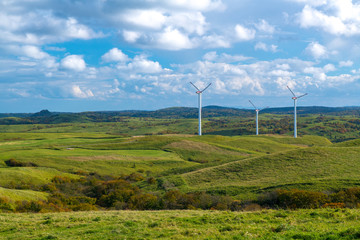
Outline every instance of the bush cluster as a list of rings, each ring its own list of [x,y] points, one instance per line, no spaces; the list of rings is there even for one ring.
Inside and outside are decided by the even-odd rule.
[[[242,202],[234,199],[228,196],[220,195],[214,195],[203,192],[184,193],[173,187],[166,188],[165,192],[161,191],[155,192],[146,192],[137,186],[136,182],[140,182],[154,185],[155,183],[160,181],[152,177],[146,179],[141,173],[135,173],[115,178],[82,173],[82,177],[78,179],[73,179],[62,176],[57,176],[53,178],[51,182],[42,186],[41,190],[49,193],[49,198],[45,201],[13,201],[6,197],[0,197],[0,211],[7,212],[43,212],[66,211],[83,211],[103,209],[109,209],[150,210],[177,209],[231,210],[236,211],[242,210],[249,211],[259,210],[263,208],[284,209],[315,208],[327,207],[330,208],[341,208],[345,207],[354,208],[360,207],[360,188],[351,188],[332,193],[326,193],[311,191],[292,189],[294,190],[283,190],[279,189],[265,194],[260,197],[255,201],[249,202]]]
[[[21,162],[13,158],[10,159],[5,161],[4,161],[7,166],[12,167],[37,167],[37,164],[30,162]]]
[[[356,208],[360,207],[360,187],[341,190],[333,193],[326,193],[311,191],[294,189],[292,190],[276,190],[272,192],[265,194],[258,199],[258,202],[261,206],[269,208],[299,209],[300,208],[319,208],[323,207],[334,208]]]

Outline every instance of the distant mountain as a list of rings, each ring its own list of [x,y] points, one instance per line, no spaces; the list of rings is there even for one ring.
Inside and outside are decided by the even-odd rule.
[[[35,113],[30,116],[35,117],[47,117],[52,115],[54,114],[47,110],[42,110],[39,112]]]
[[[132,117],[172,119],[191,118],[197,118],[198,114],[198,108],[186,107],[171,107],[152,111],[138,110],[116,111],[96,111],[92,112],[70,113],[51,112],[47,110],[42,110],[36,113],[17,113],[13,114],[9,113],[0,114],[0,125],[21,124],[53,124],[57,123],[86,122],[116,122],[120,121],[125,117]],[[298,115],[311,114],[338,115],[347,115],[360,116],[360,107],[330,107],[312,106],[310,107],[297,107]],[[217,106],[205,106],[202,110],[202,115],[204,118],[223,117],[249,117],[254,115],[254,109],[242,109]],[[278,114],[293,114],[293,107],[283,107],[281,108],[272,108],[264,109],[261,113]]]

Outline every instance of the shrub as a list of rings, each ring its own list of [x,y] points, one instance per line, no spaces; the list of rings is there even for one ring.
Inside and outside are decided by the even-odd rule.
[[[13,158],[10,159],[5,161],[4,161],[7,166],[12,167],[37,167],[38,165],[34,163],[30,162],[26,163],[28,162],[21,162]]]
[[[152,210],[159,209],[159,203],[158,199],[155,195],[149,194],[138,194],[140,195],[135,195],[131,197],[129,203],[129,207],[130,209],[143,210]]]
[[[266,195],[259,199],[259,202],[263,204],[273,208],[275,207],[295,209],[300,208],[318,208],[331,201],[328,195],[324,193],[302,190],[292,189],[294,190],[276,190],[273,192]]]
[[[350,188],[348,189],[342,190],[338,192],[331,195],[330,195],[332,202],[335,202],[344,203],[346,207],[355,208],[359,205],[360,201],[360,188]]]

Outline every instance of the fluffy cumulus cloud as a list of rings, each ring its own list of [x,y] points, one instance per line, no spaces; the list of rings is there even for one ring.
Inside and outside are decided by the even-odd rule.
[[[108,62],[125,62],[129,60],[129,57],[120,50],[118,48],[114,48],[110,50],[101,57],[103,61]]]
[[[325,46],[322,45],[317,42],[311,42],[306,48],[306,52],[312,56],[316,59],[325,58],[328,56],[328,52]]]
[[[255,38],[256,30],[249,28],[247,28],[239,24],[238,23],[235,27],[235,33],[238,40],[243,41],[247,41],[251,40]]]
[[[209,11],[213,11],[219,9],[224,9],[224,5],[221,0],[208,0],[190,1],[186,0],[166,1],[158,0],[160,1],[143,1],[145,8],[131,8],[132,5],[123,4],[123,9],[118,9],[117,14],[110,17],[114,23],[123,26],[122,35],[125,41],[142,46],[150,46],[155,48],[178,51],[179,50],[192,48],[204,45],[218,47],[228,47],[229,43],[215,33],[208,32],[208,28],[209,24],[206,19],[203,13]]]
[[[275,30],[275,27],[269,24],[266,20],[262,19],[258,22],[260,23],[255,24],[256,28],[260,31],[264,33],[270,34],[274,34]]]
[[[144,10],[137,9],[133,10],[130,10],[126,11],[123,15],[123,20],[127,22],[136,26],[148,28],[153,29],[160,29],[164,24],[166,20],[166,16],[161,12],[157,10]]]
[[[168,27],[168,28],[164,30],[164,32],[158,34],[157,39],[155,43],[155,46],[169,50],[174,50],[187,49],[192,48],[193,44],[186,34],[181,33],[178,29],[174,29],[170,27]]]
[[[79,71],[84,71],[86,68],[86,64],[83,58],[83,56],[79,55],[69,55],[67,56],[61,60],[61,67],[68,70],[76,71],[81,72]]]
[[[80,88],[80,86],[76,85],[72,85],[70,91],[72,96],[78,98],[87,98],[94,97],[94,96],[93,92],[89,89],[85,90],[85,91]]]
[[[82,39],[86,40],[103,36],[102,32],[97,33],[87,26],[78,22],[78,20],[72,17],[64,18],[60,18],[52,14],[51,11],[39,11],[24,13],[19,15],[14,13],[12,14],[0,11],[0,33],[1,35],[0,42],[5,43],[11,43],[18,42],[16,43],[38,44],[62,42],[73,39]]]
[[[146,59],[146,57],[144,56],[136,56],[127,66],[131,71],[145,73],[157,73],[162,71],[162,69],[161,65],[157,62]]]
[[[306,1],[301,1],[307,3],[297,17],[301,27],[306,28],[317,28],[334,35],[343,35],[347,36],[358,35],[360,34],[360,3],[358,2],[355,3],[351,0],[331,0],[327,1],[317,1],[317,4],[312,4]]]

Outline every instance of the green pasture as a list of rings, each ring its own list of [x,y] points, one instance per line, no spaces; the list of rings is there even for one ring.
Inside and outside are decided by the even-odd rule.
[[[38,167],[4,167],[0,169],[0,185],[8,187],[18,187],[25,188],[30,186],[28,185],[39,186],[48,183],[56,176],[60,176],[77,179],[80,176],[72,174],[63,172],[58,170],[54,168]]]
[[[205,191],[210,193],[231,195],[239,199],[253,199],[265,192],[279,188],[288,189],[294,188],[321,191],[333,191],[360,184],[360,178],[357,171],[360,167],[360,148],[357,140],[334,144],[324,137],[307,135],[301,136],[296,139],[290,136],[280,135],[240,136],[229,136],[209,135],[199,136],[186,134],[146,135],[128,137],[114,134],[77,132],[73,133],[53,133],[26,132],[21,133],[0,133],[0,187],[29,189],[33,186],[39,186],[50,182],[54,176],[64,176],[72,178],[79,178],[78,173],[95,173],[102,176],[107,175],[115,177],[123,175],[128,175],[135,172],[140,173],[145,177],[155,177],[158,181],[186,192],[199,191]],[[150,191],[165,191],[160,186],[148,184],[145,180],[137,185]],[[13,159],[22,164],[31,166],[12,167],[6,165],[5,161]]]
[[[41,214],[23,213],[19,214],[7,213],[0,214],[0,238],[5,239],[125,239],[257,239],[358,239],[360,235],[360,224],[359,219],[360,213],[359,209],[318,209],[316,210],[299,210],[295,211],[279,210],[265,210],[254,212],[197,211],[115,211],[81,212],[49,213]]]
[[[273,189],[280,188],[290,189],[293,188],[323,191],[330,190],[336,190],[344,188],[358,186],[360,183],[360,177],[358,173],[360,166],[360,148],[351,148],[343,149],[331,147],[313,147],[288,151],[257,157],[250,158],[212,167],[182,174],[181,176],[189,190],[208,190],[232,188],[237,188],[239,193],[259,193]],[[245,198],[250,196],[245,194]]]
[[[30,190],[26,190],[10,189],[0,187],[0,197],[4,198],[4,197],[12,201],[30,201],[35,200],[33,201],[40,200],[46,200],[48,195],[48,194],[43,192]]]

